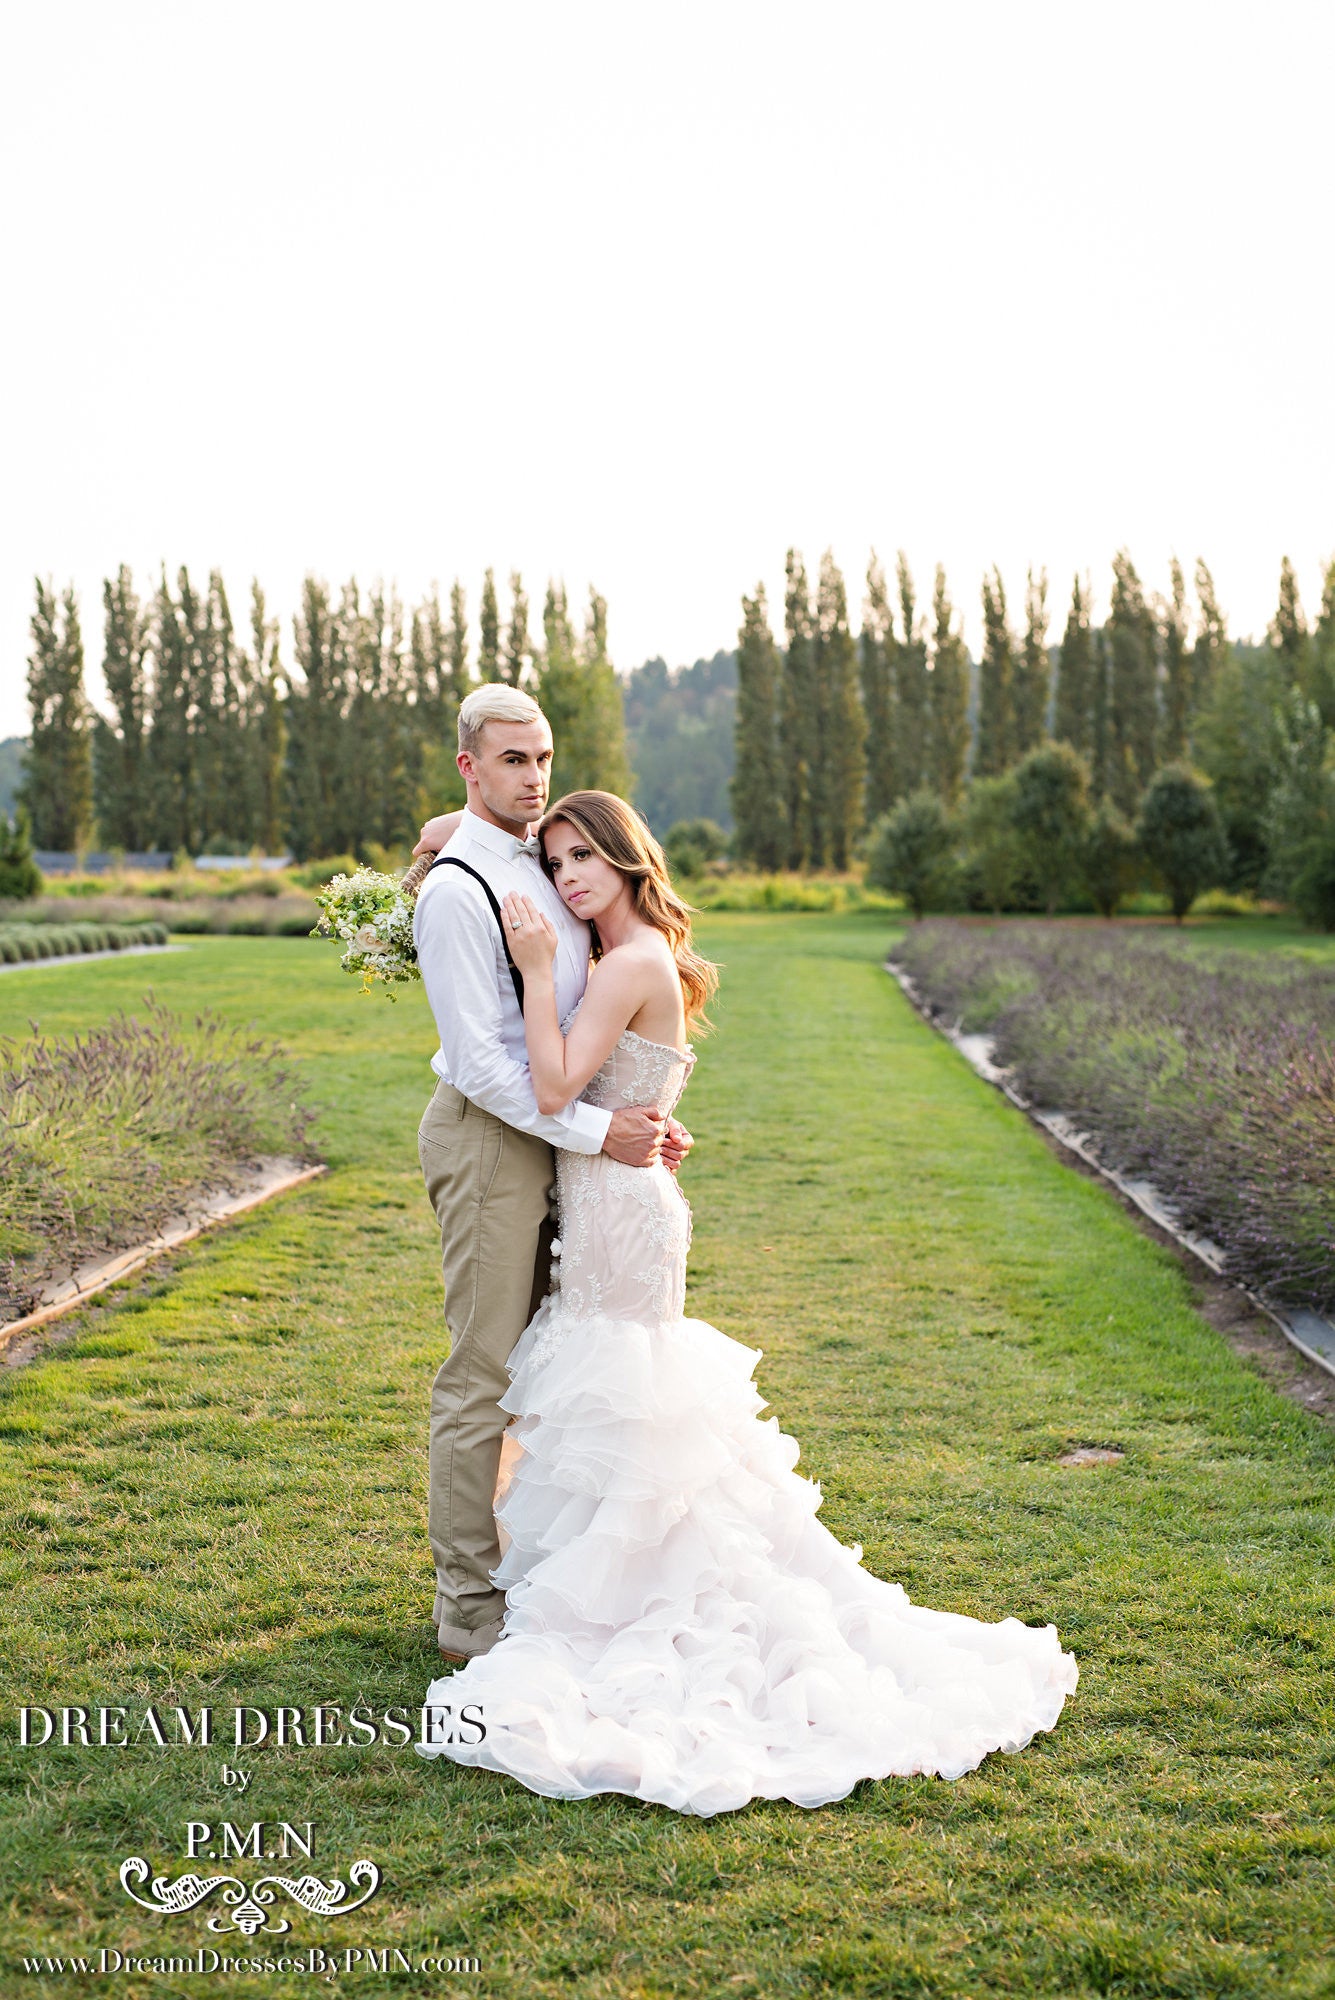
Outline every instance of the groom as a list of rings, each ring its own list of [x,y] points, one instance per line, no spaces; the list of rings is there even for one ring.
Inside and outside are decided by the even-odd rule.
[[[457,764],[467,786],[467,808],[424,825],[416,853],[435,849],[453,826],[444,851],[468,867],[435,865],[418,894],[413,927],[419,966],[441,1041],[431,1064],[439,1080],[419,1127],[419,1153],[426,1186],[440,1224],[446,1317],[453,1345],[432,1386],[429,1455],[429,1533],[438,1578],[433,1615],[443,1658],[456,1665],[489,1650],[499,1635],[505,1601],[488,1574],[501,1561],[493,1505],[506,1413],[497,1406],[510,1383],[505,1363],[549,1286],[554,1147],[608,1155],[633,1167],[661,1160],[675,1171],[693,1142],[685,1129],[650,1106],[608,1110],[577,1101],[552,1116],[539,1112],[529,1076],[522,1015],[486,882],[498,904],[511,889],[531,897],[557,930],[556,999],[562,1020],[583,995],[590,953],[589,927],[572,914],[541,865],[538,840],[528,832],[547,807],[553,734],[537,703],[513,686],[492,683],[473,690],[459,708]]]

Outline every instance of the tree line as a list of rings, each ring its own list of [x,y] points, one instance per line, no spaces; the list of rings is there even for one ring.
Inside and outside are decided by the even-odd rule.
[[[556,742],[554,782],[561,790],[593,785],[624,792],[629,788],[620,683],[608,656],[606,601],[593,589],[579,631],[562,583],[548,583],[537,640],[521,575],[513,571],[504,613],[491,569],[483,580],[476,635],[469,632],[464,587],[456,579],[443,606],[437,588],[407,611],[392,588],[348,582],[337,592],[315,575],[305,577],[294,622],[291,665],[280,659],[280,633],[258,581],[252,585],[247,627],[239,632],[218,571],[200,588],[184,567],[142,601],[125,566],[103,584],[104,674],[109,714],[95,709],[85,693],[83,644],[77,594],[37,578],[27,687],[31,724],[20,794],[37,847],[77,851],[92,842],[128,852],[276,852],[288,845],[297,857],[366,853],[371,844],[399,845],[424,813],[462,802],[463,788],[453,761],[458,705],[473,684],[500,679],[533,692],[552,721]]]
[[[860,630],[851,634],[843,576],[827,551],[812,589],[801,554],[787,552],[781,645],[772,628],[763,584],[741,601],[733,799],[737,855],[761,868],[844,868],[872,829],[909,799],[931,798],[975,853],[1002,848],[1013,829],[1014,773],[1043,746],[1064,745],[1079,765],[1081,791],[1105,825],[1133,829],[1160,769],[1185,767],[1208,784],[1223,838],[1216,865],[1229,887],[1288,896],[1311,857],[1311,842],[1335,837],[1335,560],[1326,565],[1319,613],[1309,626],[1291,561],[1281,564],[1277,608],[1263,645],[1232,643],[1208,564],[1195,563],[1193,607],[1182,565],[1173,560],[1167,596],[1147,593],[1127,550],[1114,557],[1107,616],[1096,623],[1090,580],[1076,576],[1059,641],[1052,643],[1047,572],[1029,569],[1018,621],[996,568],[982,582],[983,643],[975,671],[964,645],[943,568],[937,566],[930,605],[920,610],[911,569],[901,552],[891,588],[874,552],[868,566]],[[1011,875],[1024,873],[1012,841]]]

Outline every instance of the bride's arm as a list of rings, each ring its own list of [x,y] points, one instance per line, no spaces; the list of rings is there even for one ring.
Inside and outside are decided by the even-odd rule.
[[[414,857],[441,851],[456,830],[463,817],[463,809],[456,809],[434,817],[423,824],[417,843],[412,852]]]
[[[630,953],[603,960],[588,988],[569,1036],[561,1034],[555,994],[554,969],[557,933],[529,898],[511,893],[501,905],[511,952],[524,980],[524,1021],[530,1076],[540,1112],[556,1112],[574,1100],[598,1070],[648,996],[652,973]]]

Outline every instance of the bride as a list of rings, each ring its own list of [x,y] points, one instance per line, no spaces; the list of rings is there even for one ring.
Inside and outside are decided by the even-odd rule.
[[[929,1772],[956,1779],[994,1750],[1017,1751],[1054,1725],[1079,1673],[1052,1625],[983,1621],[913,1605],[900,1585],[878,1579],[816,1519],[820,1489],[794,1471],[799,1445],[770,1417],[750,1377],[760,1354],[683,1311],[691,1212],[670,1171],[558,1150],[559,1275],[508,1359],[510,1413],[495,1502],[506,1609],[498,1643],[428,1689],[425,1706],[443,1726],[425,1730],[419,1751],[509,1774],[537,1793],[571,1799],[611,1790],[704,1817],[768,1797],[814,1808],[845,1796],[860,1779]],[[716,985],[715,969],[693,949],[688,910],[671,888],[662,852],[631,807],[607,792],[581,791],[561,799],[540,822],[544,865],[567,905],[593,926],[597,961],[577,1009],[558,1022],[552,971],[557,936],[528,897],[509,895],[502,906],[512,954],[524,980],[524,1022],[532,1083],[544,1113],[572,1102],[676,1105],[696,1060],[685,1039]]]

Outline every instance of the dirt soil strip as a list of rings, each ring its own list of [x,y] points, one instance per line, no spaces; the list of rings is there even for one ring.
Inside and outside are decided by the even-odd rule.
[[[984,1034],[966,1034],[945,1025],[933,1012],[912,979],[888,961],[884,965],[919,1014],[958,1049],[976,1073],[999,1089],[1055,1142],[1112,1185],[1164,1234],[1208,1268],[1216,1278],[1221,1277],[1225,1253],[1217,1244],[1182,1228],[1163,1194],[1148,1180],[1125,1176],[1103,1164],[1088,1134],[1081,1132],[1065,1114],[1038,1110],[1014,1088],[1009,1071],[995,1063],[993,1038]],[[1335,1379],[1335,1326],[1310,1309],[1275,1305],[1249,1288],[1226,1279],[1281,1331],[1287,1341],[1307,1360]]]
[[[221,1193],[197,1203],[190,1211],[172,1219],[157,1236],[132,1249],[113,1253],[79,1266],[67,1278],[42,1290],[42,1304],[25,1317],[0,1326],[0,1356],[29,1332],[62,1316],[164,1253],[171,1251],[276,1195],[327,1173],[327,1167],[281,1156],[269,1156],[247,1175],[242,1190]]]

